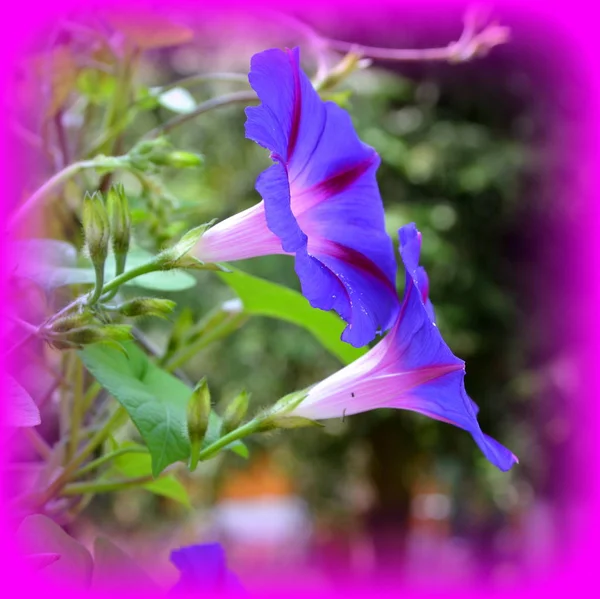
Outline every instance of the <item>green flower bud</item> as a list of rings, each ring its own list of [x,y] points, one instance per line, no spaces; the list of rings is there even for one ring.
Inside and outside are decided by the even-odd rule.
[[[79,328],[87,324],[93,319],[93,315],[89,311],[63,317],[62,317],[54,321],[49,328],[51,334],[56,334],[63,333],[76,328]]]
[[[223,420],[221,434],[224,435],[237,428],[241,423],[247,412],[250,398],[250,394],[243,390],[237,397],[235,397],[227,407],[223,415]]]
[[[85,237],[86,247],[90,257],[95,267],[102,269],[107,256],[110,237],[110,225],[105,205],[99,192],[95,192],[92,194],[86,193],[83,202],[82,220]]]
[[[191,449],[190,454],[190,462],[189,467],[190,471],[194,471],[198,464],[201,447],[208,427],[211,410],[211,400],[210,391],[207,383],[206,378],[202,378],[196,386],[188,402],[187,415],[187,423]]]
[[[132,339],[131,326],[127,325],[107,325],[103,326],[85,326],[70,330],[60,336],[60,339],[69,343],[79,346],[83,346],[100,342],[113,342],[126,341]]]
[[[189,152],[181,151],[173,151],[160,157],[160,161],[152,160],[155,164],[160,164],[177,168],[185,168],[198,167],[202,165],[204,161],[203,157],[201,155]]]
[[[111,187],[108,193],[107,200],[107,206],[111,227],[113,252],[117,258],[126,256],[129,250],[131,234],[131,220],[128,202],[123,185],[119,184]]]
[[[176,306],[175,302],[170,300],[159,298],[136,298],[122,304],[118,307],[118,312],[127,317],[152,316],[160,317],[164,318],[171,314]]]
[[[141,141],[134,146],[130,153],[141,156],[147,156],[157,149],[159,149],[162,147],[171,147],[167,139],[163,137],[159,137],[151,140],[145,140]]]
[[[146,140],[139,143],[133,148],[129,154],[130,159],[135,166],[142,170],[147,170],[151,165],[162,166],[170,166],[178,168],[198,167],[202,165],[204,161],[201,155],[185,151],[175,150],[168,140],[162,137],[152,140]]]

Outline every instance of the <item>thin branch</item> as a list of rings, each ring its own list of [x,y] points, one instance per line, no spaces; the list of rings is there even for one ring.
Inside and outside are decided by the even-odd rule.
[[[226,72],[217,72],[213,73],[208,73],[192,75],[159,87],[156,91],[160,94],[164,93],[175,88],[184,88],[188,89],[202,83],[215,81],[239,83],[248,85],[249,84],[247,75],[245,74]]]
[[[147,133],[144,137],[145,139],[154,138],[169,132],[178,127],[194,119],[200,115],[220,107],[238,103],[245,103],[258,100],[255,92],[246,91],[242,91],[223,95],[206,101],[201,103],[190,113],[180,115],[169,120]]]
[[[48,460],[52,452],[52,449],[39,433],[32,427],[26,427],[21,429],[23,434],[28,440],[39,455],[41,457],[46,460]]]
[[[400,49],[366,46],[341,40],[331,39],[318,33],[309,25],[291,15],[269,10],[265,12],[281,22],[286,24],[300,33],[321,54],[326,50],[332,50],[343,53],[354,52],[366,58],[406,62],[428,61],[463,62],[486,53],[490,48],[508,41],[509,29],[493,23],[483,27],[482,21],[474,11],[468,11],[465,16],[463,30],[458,41],[450,43],[446,47],[422,49]],[[318,56],[319,62],[319,73],[322,69],[322,57]]]

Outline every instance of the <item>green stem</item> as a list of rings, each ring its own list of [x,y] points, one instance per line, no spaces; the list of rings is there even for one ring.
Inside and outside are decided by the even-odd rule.
[[[103,493],[117,491],[141,485],[155,480],[152,475],[145,476],[115,481],[104,481],[100,480],[82,483],[73,483],[64,487],[61,494],[64,496],[80,495],[92,493]]]
[[[214,73],[192,75],[166,85],[162,86],[157,90],[159,95],[175,88],[184,88],[188,89],[204,82],[216,81],[233,82],[248,84],[248,79],[247,75],[243,74],[227,72],[218,72]]]
[[[234,315],[214,329],[201,336],[198,340],[182,348],[171,357],[165,364],[165,369],[172,372],[180,367],[200,351],[215,341],[225,337],[232,332],[236,330],[247,320],[248,316],[241,312]]]
[[[158,256],[151,261],[138,266],[129,271],[122,274],[114,278],[102,287],[100,298],[103,301],[112,297],[111,293],[116,290],[122,285],[130,280],[142,275],[165,269],[164,264],[157,261]],[[94,294],[92,293],[77,298],[48,320],[45,326],[49,326],[60,317],[74,309],[81,304],[91,303]]]
[[[66,465],[61,475],[54,480],[45,492],[36,498],[35,502],[38,506],[42,506],[46,503],[64,488],[78,468],[96,448],[100,446],[106,439],[125,413],[125,409],[120,405],[103,426],[93,436],[88,443],[83,449],[70,463]]]
[[[119,276],[124,273],[127,259],[127,253],[118,252],[114,254],[115,262],[115,275]],[[112,300],[118,292],[118,288],[116,288],[112,291],[102,297],[102,301],[105,302]]]
[[[61,357],[61,370],[64,374],[59,393],[59,422],[60,438],[66,438],[69,432],[70,422],[69,424],[70,416],[69,394],[72,388],[71,382],[73,378],[76,355],[71,352],[66,352]],[[65,454],[64,460],[68,459]]]
[[[129,97],[136,54],[134,49],[129,46],[125,48],[123,59],[117,62],[116,85],[112,100],[104,116],[103,129],[106,133],[117,129],[117,136],[123,129],[122,123],[126,114]],[[100,153],[109,154],[112,152],[114,135],[105,140],[100,149]]]
[[[142,453],[147,454],[148,450],[144,447],[126,447],[108,453],[90,462],[80,469],[73,475],[72,480],[79,478],[103,465],[108,462],[122,455],[133,453]]]
[[[112,279],[112,280],[105,284],[102,290],[102,296],[118,288],[130,280],[142,275],[161,270],[164,268],[158,262],[154,261],[149,262],[138,266]]]
[[[102,387],[98,381],[94,381],[89,387],[83,397],[82,402],[82,407],[84,414],[90,408],[92,403],[102,389]]]
[[[80,429],[83,419],[84,414],[83,407],[83,384],[84,372],[82,362],[74,358],[77,361],[74,367],[73,388],[73,401],[70,421],[71,421],[69,442],[67,446],[66,456],[67,462],[75,455],[79,442],[79,437]]]
[[[33,447],[37,452],[44,460],[48,460],[52,453],[52,449],[39,433],[32,427],[26,427],[21,429],[23,434],[30,442]]]
[[[200,461],[208,459],[233,442],[243,438],[256,432],[260,429],[263,424],[263,420],[254,418],[255,419],[247,423],[225,435],[210,445],[205,448],[199,453],[198,458]]]
[[[94,305],[100,298],[102,294],[104,283],[104,260],[102,264],[94,263],[95,276],[96,280],[93,292],[88,302],[90,305]]]

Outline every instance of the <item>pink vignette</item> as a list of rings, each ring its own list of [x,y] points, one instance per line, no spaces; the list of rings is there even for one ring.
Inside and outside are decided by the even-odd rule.
[[[536,34],[541,28],[556,33],[556,39],[548,40],[547,69],[569,74],[569,79],[557,80],[557,90],[575,81],[580,91],[573,108],[581,125],[572,139],[565,140],[572,148],[572,160],[578,162],[578,177],[560,188],[569,192],[556,200],[571,204],[577,216],[575,230],[563,231],[570,249],[564,256],[564,267],[576,292],[569,305],[564,305],[565,318],[573,318],[575,335],[581,348],[577,357],[578,387],[572,406],[579,424],[573,471],[581,492],[567,516],[572,519],[572,541],[565,539],[566,549],[563,559],[557,563],[552,575],[525,586],[504,590],[468,589],[444,593],[448,597],[562,597],[574,595],[589,596],[588,588],[598,588],[595,557],[600,553],[600,484],[597,436],[599,412],[596,405],[600,387],[600,372],[596,356],[600,349],[596,340],[600,331],[600,285],[598,275],[600,271],[600,204],[594,176],[600,167],[598,140],[600,101],[600,73],[597,67],[597,15],[599,10],[593,1],[530,0],[525,4],[515,1],[496,2],[494,7],[509,25],[513,18]],[[10,94],[12,69],[35,35],[71,8],[82,8],[76,0],[56,0],[52,3],[45,2],[11,3],[4,7],[2,44],[3,70],[1,75],[4,93]],[[4,588],[8,596],[29,597],[77,597],[89,594],[39,586],[15,559],[8,507],[3,504],[0,514],[0,566]],[[371,2],[329,0],[316,3],[310,8],[315,14],[322,10],[334,16],[338,10],[348,18],[358,18],[363,10],[369,12],[392,5],[400,15],[402,10],[426,9],[434,20],[449,12],[453,19],[467,3],[436,0],[379,0]],[[0,164],[4,168],[3,191],[0,207],[5,223],[9,204],[14,204],[25,181],[26,172],[18,173],[7,142],[8,123],[3,118],[0,122]],[[427,595],[395,586],[379,596],[423,597]],[[3,305],[8,300],[6,261],[0,262]],[[156,2],[128,2],[127,10],[155,10]],[[183,13],[198,7],[198,2],[180,0],[171,4]],[[308,10],[306,2],[285,2],[286,8],[302,12]],[[251,7],[264,6],[281,8],[281,3],[260,0],[253,3]],[[6,256],[6,234],[0,238],[0,256]],[[97,2],[90,10],[119,4],[119,2]],[[376,593],[368,589],[356,589],[356,596],[364,597]],[[269,596],[278,596],[278,582],[274,581]],[[553,290],[547,291],[547,301],[555,301]],[[243,3],[228,2],[227,6],[244,8]],[[214,2],[215,11],[221,9],[224,3]],[[289,581],[285,581],[286,595],[290,595]]]

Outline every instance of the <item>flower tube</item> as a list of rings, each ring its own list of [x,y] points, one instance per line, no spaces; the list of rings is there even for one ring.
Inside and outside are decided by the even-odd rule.
[[[290,411],[285,414],[286,418],[297,417],[317,420],[341,417],[380,408],[393,408],[411,410],[456,426],[469,432],[488,460],[503,471],[509,470],[518,459],[509,450],[482,432],[477,421],[477,406],[468,396],[464,388],[465,363],[453,354],[443,339],[434,321],[433,309],[428,296],[428,280],[425,270],[419,266],[421,235],[413,223],[399,229],[400,251],[406,271],[406,286],[398,317],[392,329],[380,343],[359,359],[311,388],[305,398]]]
[[[359,348],[392,326],[399,308],[395,284],[396,266],[391,239],[385,231],[384,212],[375,174],[381,160],[374,149],[361,142],[354,129],[349,114],[334,103],[322,101],[299,65],[298,48],[284,51],[273,48],[252,57],[249,81],[261,100],[261,106],[247,108],[246,137],[269,150],[274,164],[257,178],[256,188],[263,199],[259,204],[218,224],[207,231],[194,249],[194,256],[205,262],[224,262],[271,254],[290,254],[295,256],[295,267],[304,294],[312,306],[324,310],[335,310],[347,324],[341,339]]]

